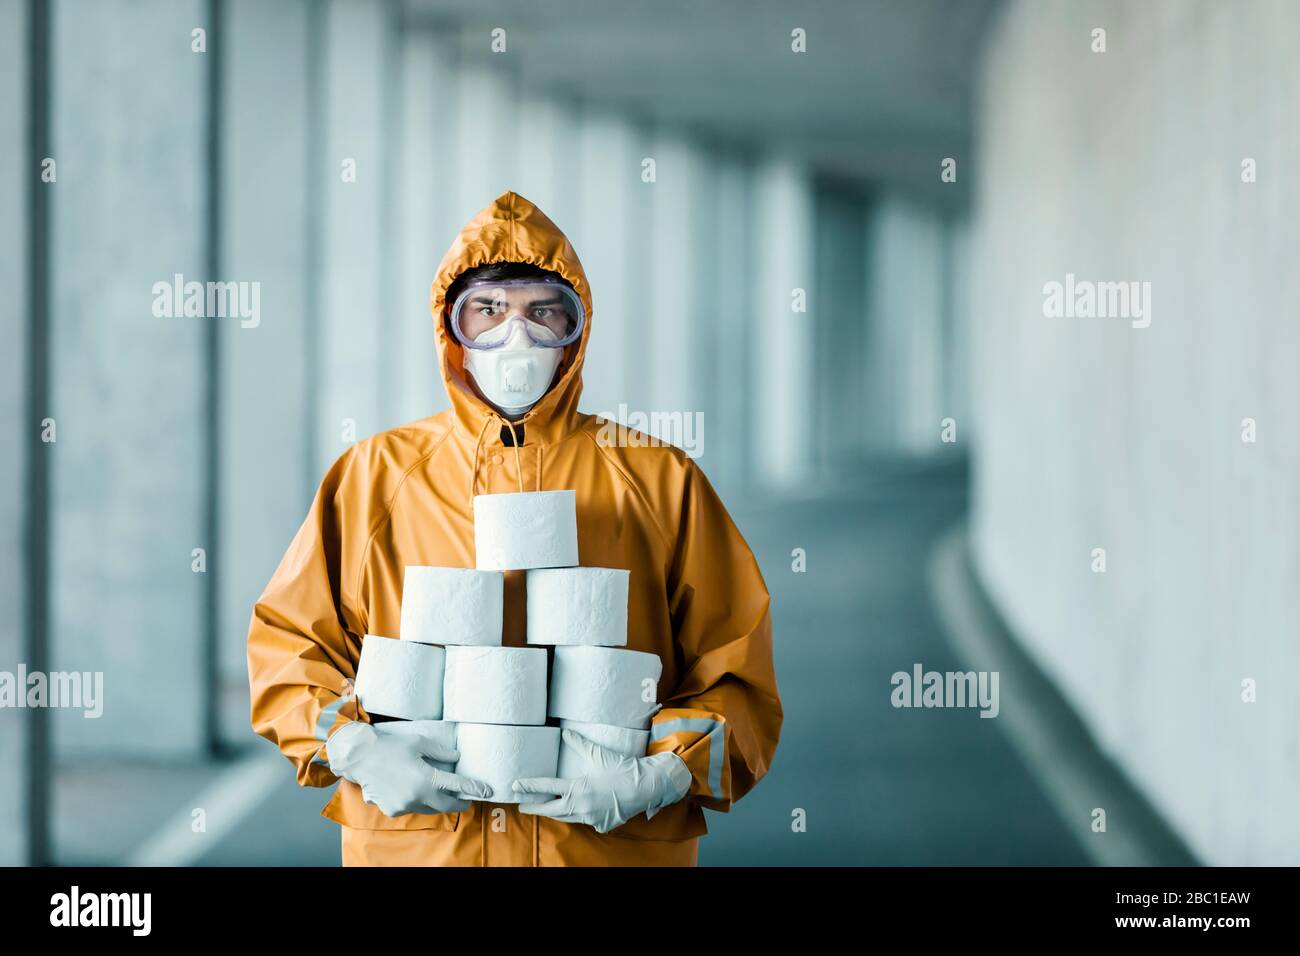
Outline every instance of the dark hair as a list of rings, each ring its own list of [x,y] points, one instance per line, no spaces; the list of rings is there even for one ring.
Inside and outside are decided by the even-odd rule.
[[[457,297],[471,281],[491,281],[511,279],[547,279],[559,282],[572,289],[572,285],[559,274],[553,271],[546,270],[529,263],[507,261],[488,264],[463,271],[449,286],[444,299],[446,309],[450,310]]]

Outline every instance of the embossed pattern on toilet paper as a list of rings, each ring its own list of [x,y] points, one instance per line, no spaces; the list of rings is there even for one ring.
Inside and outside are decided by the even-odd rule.
[[[581,567],[573,568],[530,570],[527,574],[527,640],[529,644],[567,646],[580,645],[599,646],[621,646],[627,643],[628,588],[631,572],[621,569]]]
[[[499,646],[502,640],[503,603],[503,577],[500,572],[411,565],[405,568],[401,609],[401,638],[428,644]]]
[[[487,570],[501,570],[566,567],[579,564],[576,519],[576,493],[571,490],[555,491],[478,495],[473,500],[475,535],[476,568]]]
[[[410,720],[438,719],[442,718],[445,652],[443,648],[368,634],[363,641],[355,684],[358,700],[367,712]]]
[[[561,730],[554,727],[535,727],[464,723],[457,726],[459,757],[455,770],[457,774],[490,784],[494,792],[487,800],[494,803],[536,803],[550,801],[551,796],[543,794],[518,794],[512,790],[514,780],[526,777],[556,777]],[[462,798],[474,800],[483,799],[462,793]]]
[[[579,646],[556,646],[547,711],[549,716],[572,720],[607,724],[636,729],[648,729],[655,706],[654,691],[662,671],[662,663],[657,655],[618,648]],[[649,701],[643,699],[643,687],[650,687]]]
[[[499,647],[448,647],[444,691],[444,717],[449,720],[478,723],[529,725],[544,725],[546,717],[546,651],[541,648]]]

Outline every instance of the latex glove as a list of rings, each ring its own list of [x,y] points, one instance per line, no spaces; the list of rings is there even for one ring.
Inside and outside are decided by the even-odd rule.
[[[326,746],[331,771],[361,787],[363,800],[378,807],[386,816],[393,817],[408,813],[460,812],[469,808],[469,802],[454,795],[461,792],[486,798],[492,796],[492,788],[487,784],[430,766],[423,757],[454,764],[460,754],[445,742],[421,735],[380,734],[370,724],[354,721],[342,726],[329,737]]]
[[[589,824],[601,833],[607,833],[643,811],[651,818],[660,809],[682,799],[691,787],[692,775],[682,759],[669,751],[639,758],[630,757],[604,747],[567,728],[562,731],[564,745],[578,750],[594,768],[586,775],[570,779],[541,777],[516,779],[512,786],[516,793],[550,794],[556,798],[545,802],[519,805],[520,813],[547,816],[563,822]]]

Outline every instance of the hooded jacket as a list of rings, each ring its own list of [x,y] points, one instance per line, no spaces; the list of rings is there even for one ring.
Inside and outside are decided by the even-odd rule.
[[[452,409],[355,443],[334,463],[319,487],[308,514],[253,611],[248,640],[252,727],[294,763],[301,786],[339,786],[322,814],[344,826],[344,862],[559,865],[694,862],[695,838],[707,832],[703,807],[726,812],[768,772],[784,718],[773,669],[769,596],[754,557],[700,468],[682,450],[578,410],[583,360],[593,327],[590,286],[574,249],[553,222],[528,200],[507,191],[465,225],[440,265],[430,293],[438,355]],[[400,637],[400,605],[405,565],[475,567],[472,496],[515,491],[575,489],[581,565],[630,569],[628,648],[658,654],[663,664],[648,753],[671,751],[683,758],[693,777],[687,797],[649,818],[642,813],[609,833],[519,812],[513,804],[474,803],[465,812],[388,817],[362,800],[359,786],[330,772],[324,742],[343,722],[370,719],[353,694],[352,684],[366,634]],[[446,289],[466,269],[502,261],[528,262],[562,275],[580,295],[588,318],[579,340],[568,348],[550,390],[522,419],[517,450],[502,416],[476,394],[464,373],[462,348],[443,321]],[[504,645],[526,645],[524,572],[505,572]]]

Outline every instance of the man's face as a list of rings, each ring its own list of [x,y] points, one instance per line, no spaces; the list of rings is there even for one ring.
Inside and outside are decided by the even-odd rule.
[[[577,316],[573,315],[567,298],[559,291],[541,286],[503,286],[486,286],[472,289],[461,310],[460,327],[462,333],[472,340],[513,317],[518,316],[546,327],[559,339],[566,337],[577,324]]]
[[[578,294],[566,285],[548,280],[507,279],[498,281],[483,280],[458,293],[449,315],[452,334],[464,346],[463,365],[481,398],[507,415],[517,416],[526,412],[549,390],[569,348],[578,348],[584,324],[584,309]]]

